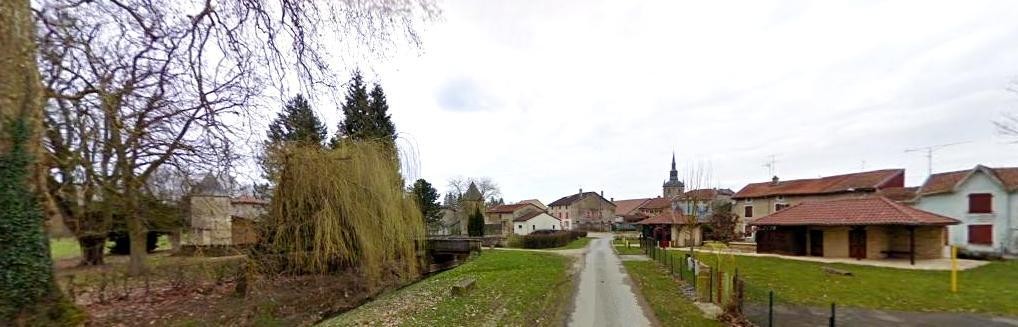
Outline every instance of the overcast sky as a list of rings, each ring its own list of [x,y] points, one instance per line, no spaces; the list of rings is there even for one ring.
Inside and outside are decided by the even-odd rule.
[[[442,1],[443,19],[424,30],[421,53],[405,53],[367,70],[368,79],[381,81],[389,98],[391,113],[401,137],[416,146],[420,174],[444,192],[447,178],[454,176],[488,176],[499,184],[507,202],[536,197],[546,203],[584,188],[618,199],[659,195],[674,150],[682,176],[697,165],[710,167],[715,186],[737,190],[748,183],[769,180],[767,162],[773,154],[780,179],[806,178],[884,168],[906,168],[907,185],[919,185],[927,177],[926,159],[923,153],[905,153],[908,148],[959,142],[934,153],[933,171],[966,169],[980,163],[992,166],[1018,166],[1018,145],[996,133],[991,122],[1007,111],[1018,112],[1018,93],[1008,91],[1018,76],[1018,1],[922,2],[847,2],[599,1],[497,1]],[[320,110],[333,129],[338,118],[335,110]]]

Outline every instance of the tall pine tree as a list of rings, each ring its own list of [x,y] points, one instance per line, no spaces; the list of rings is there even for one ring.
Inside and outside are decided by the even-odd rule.
[[[263,170],[263,177],[270,181],[274,180],[278,164],[274,163],[269,153],[282,143],[295,143],[314,146],[324,146],[327,135],[327,130],[324,124],[315,113],[307,99],[303,95],[299,94],[292,98],[284,105],[283,109],[268,126],[267,139],[264,144],[266,153],[260,160]],[[269,185],[260,185],[264,190],[272,187]]]
[[[327,135],[327,130],[323,122],[317,117],[306,98],[302,95],[298,94],[287,102],[284,106],[282,110],[269,126],[267,134],[268,142],[302,142],[308,144],[323,144]]]
[[[388,112],[389,107],[382,87],[375,83],[369,93],[360,70],[355,70],[350,82],[347,87],[347,93],[341,109],[345,119],[340,123],[337,134],[332,141],[333,147],[340,140],[345,138],[362,141],[366,140],[383,142],[394,149],[396,134],[395,127]]]

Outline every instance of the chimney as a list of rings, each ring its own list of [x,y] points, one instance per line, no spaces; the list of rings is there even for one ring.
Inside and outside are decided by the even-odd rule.
[[[779,180],[778,176],[774,175],[776,176],[773,176],[772,180],[771,185],[777,185],[779,181]]]
[[[600,196],[603,197],[604,193],[602,189],[600,192]]]
[[[579,188],[578,194],[582,194],[583,192],[582,188]]]
[[[610,202],[614,202],[614,198],[612,197],[610,200]]]

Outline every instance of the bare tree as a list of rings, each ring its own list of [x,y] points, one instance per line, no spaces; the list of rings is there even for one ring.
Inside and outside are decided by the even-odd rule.
[[[498,184],[488,177],[469,177],[465,178],[461,176],[457,176],[449,179],[447,185],[454,193],[461,195],[466,192],[471,182],[475,184],[475,185],[482,194],[482,198],[487,200],[501,198],[501,193]]]
[[[337,85],[325,59],[327,53],[318,37],[326,27],[333,27],[343,45],[376,51],[403,41],[418,44],[414,17],[438,14],[430,1],[269,1],[237,0],[186,2],[163,0],[119,0],[99,1],[43,0],[35,10],[41,54],[40,63],[49,100],[46,119],[48,147],[55,172],[50,178],[52,201],[63,216],[73,222],[92,221],[96,225],[77,224],[78,234],[96,235],[111,221],[110,207],[92,208],[90,203],[115,201],[124,214],[131,241],[130,274],[144,272],[146,220],[143,206],[138,205],[150,178],[166,165],[182,170],[214,170],[229,165],[235,157],[230,143],[256,106],[256,100],[270,80],[285,80],[291,67],[306,88]],[[98,211],[100,219],[86,219]]]
[[[1018,139],[1018,112],[1003,112],[1001,118],[993,122],[998,132],[1002,135]],[[1014,81],[1007,90],[1018,95],[1018,81]]]
[[[685,220],[685,224],[682,228],[688,228],[688,244],[693,247],[695,240],[695,231],[700,219],[704,214],[704,209],[708,208],[713,202],[713,196],[709,190],[713,189],[714,185],[712,169],[710,164],[698,163],[689,167],[686,173],[685,180],[685,194],[680,195],[677,199],[673,199],[673,210],[681,210],[682,216]]]

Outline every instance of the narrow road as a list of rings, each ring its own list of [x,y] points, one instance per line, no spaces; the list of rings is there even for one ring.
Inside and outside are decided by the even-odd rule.
[[[610,234],[592,234],[591,237],[598,237],[591,242],[586,253],[580,273],[578,289],[575,295],[574,308],[569,321],[569,326],[585,327],[590,326],[651,326],[650,321],[645,314],[638,300],[628,276],[618,256],[613,252]]]

